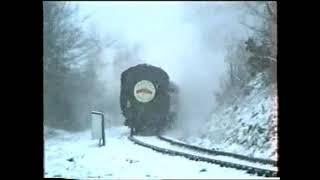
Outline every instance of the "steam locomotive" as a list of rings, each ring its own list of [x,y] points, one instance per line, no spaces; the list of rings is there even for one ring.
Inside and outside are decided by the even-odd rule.
[[[168,74],[161,68],[146,64],[140,64],[129,68],[121,73],[121,81],[120,104],[122,112],[125,118],[125,125],[131,128],[131,133],[139,135],[158,135],[166,129],[172,127],[177,117],[178,97],[178,87],[172,82],[170,82]]]

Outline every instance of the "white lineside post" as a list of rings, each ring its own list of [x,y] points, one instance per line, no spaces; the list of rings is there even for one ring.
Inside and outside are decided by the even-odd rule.
[[[105,146],[105,136],[104,119],[104,114],[102,112],[92,111],[91,114],[91,124],[92,138],[95,139],[99,139],[99,146]],[[101,142],[102,140],[102,144]]]

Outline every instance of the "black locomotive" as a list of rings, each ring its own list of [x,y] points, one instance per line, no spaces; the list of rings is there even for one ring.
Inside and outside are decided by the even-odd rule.
[[[170,82],[168,74],[163,70],[161,68],[146,64],[139,64],[124,71],[121,75],[121,83],[120,102],[122,113],[125,118],[125,125],[131,128],[131,134],[148,135],[155,135],[159,134],[173,123],[177,113],[174,110],[173,103],[176,107],[176,98],[172,98],[176,91],[177,87]]]

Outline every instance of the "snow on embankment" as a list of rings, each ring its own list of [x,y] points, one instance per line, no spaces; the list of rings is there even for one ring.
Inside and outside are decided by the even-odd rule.
[[[216,109],[212,114],[211,118],[203,127],[202,133],[198,136],[190,137],[186,139],[187,142],[193,144],[202,146],[208,148],[213,148],[229,152],[237,153],[250,156],[277,160],[277,99],[277,93],[275,85],[264,86],[261,79],[263,74],[260,74],[248,84],[251,89],[247,95],[238,97],[232,105],[224,105]]]

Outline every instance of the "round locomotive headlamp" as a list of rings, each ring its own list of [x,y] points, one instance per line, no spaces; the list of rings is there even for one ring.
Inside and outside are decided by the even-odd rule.
[[[154,86],[151,82],[146,80],[142,80],[137,83],[136,84],[134,88],[134,95],[136,99],[140,102],[144,103],[149,102],[153,99],[155,95],[155,91],[156,91]]]

